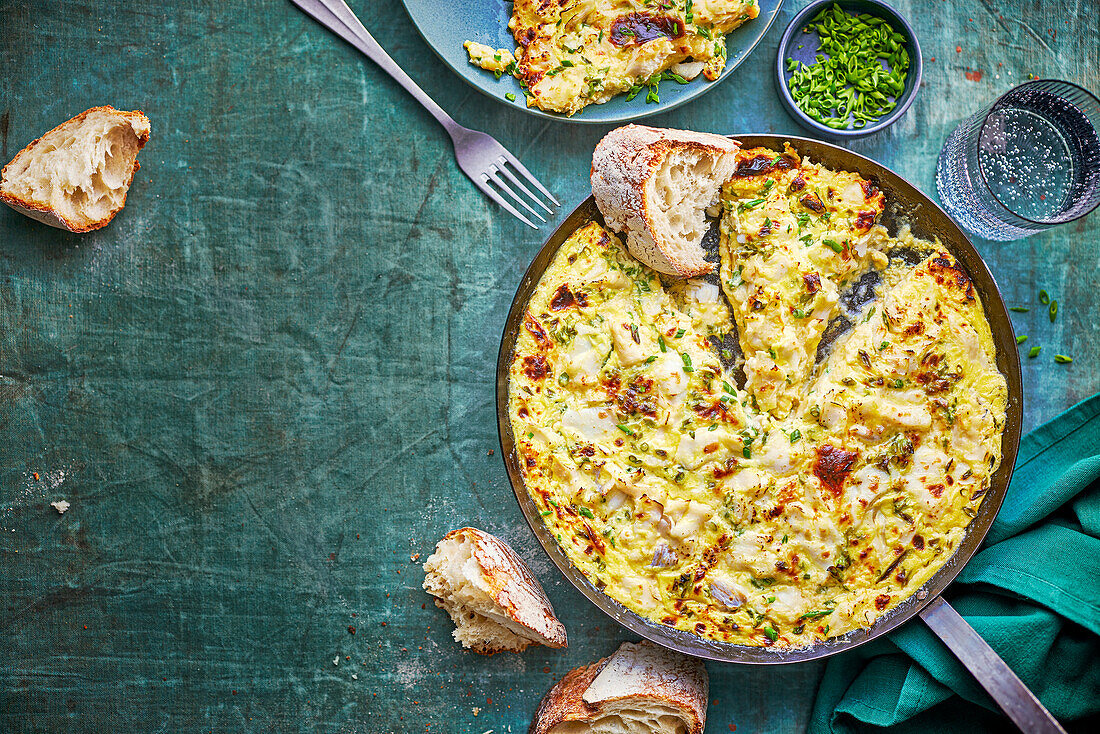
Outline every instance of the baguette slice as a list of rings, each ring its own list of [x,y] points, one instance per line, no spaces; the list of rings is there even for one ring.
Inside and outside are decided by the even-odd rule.
[[[624,643],[609,657],[595,663],[572,670],[544,697],[529,729],[529,734],[700,734],[704,731],[708,696],[708,676],[701,661],[667,650],[647,641],[637,643]]]
[[[701,243],[707,229],[705,210],[717,201],[721,185],[733,176],[739,143],[718,135],[629,125],[611,131],[598,143],[593,155],[591,184],[596,203],[608,226],[617,232],[626,232],[627,246],[633,256],[658,272],[681,277],[694,277],[711,271],[713,265],[706,261]]]
[[[141,111],[127,112],[105,106],[90,109],[65,122],[29,144],[4,168],[0,180],[0,199],[17,211],[46,224],[74,232],[86,232],[106,226],[124,206],[128,189],[138,168],[137,155],[149,138],[151,123]]]
[[[439,541],[434,552],[423,565],[426,575],[423,588],[436,597],[435,604],[448,612],[456,626],[453,635],[463,646],[481,654],[492,654],[502,651],[520,652],[533,643],[561,649],[567,645],[566,632],[541,587],[528,568],[512,548],[495,536],[470,527],[464,527],[451,532]]]

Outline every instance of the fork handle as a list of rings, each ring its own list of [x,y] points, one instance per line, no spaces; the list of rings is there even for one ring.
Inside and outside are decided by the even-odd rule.
[[[308,15],[346,41],[373,61],[416,99],[447,131],[453,140],[466,129],[457,123],[430,97],[423,91],[385,51],[370,34],[343,0],[290,0]]]

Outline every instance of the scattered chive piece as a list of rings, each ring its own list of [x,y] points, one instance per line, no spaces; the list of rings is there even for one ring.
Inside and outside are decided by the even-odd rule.
[[[1026,341],[1027,341],[1028,337],[1027,335],[1019,335],[1021,336],[1017,336],[1016,341],[1017,345],[1022,344]]]
[[[1047,291],[1044,289],[1039,291],[1039,301],[1044,305],[1049,304],[1051,300],[1049,295]]]
[[[1026,307],[1010,307],[1009,311],[1022,313],[1029,312],[1030,309]]]
[[[824,610],[817,610],[806,613],[799,618],[801,620],[809,620],[818,619],[827,616],[833,612],[833,609],[828,609]]]
[[[686,372],[694,372],[690,355],[686,353],[682,353],[681,355],[683,363],[683,370]]]
[[[633,435],[633,430],[627,426],[620,424],[616,427],[623,432],[629,435]]]
[[[661,352],[666,352],[666,345],[663,339],[659,334],[658,336],[658,341],[659,347]]]
[[[685,333],[685,330],[681,328],[676,333],[674,337],[678,339],[683,337]]]
[[[839,243],[832,239],[824,239],[821,243],[828,247],[832,250],[837,253],[841,253],[843,250],[843,246]]]
[[[1049,305],[1049,317],[1051,322],[1055,321],[1058,311],[1059,306],[1057,300],[1052,300]]]
[[[788,57],[787,68],[793,74],[786,83],[796,104],[809,118],[834,129],[862,128],[895,109],[897,98],[903,93],[910,61],[904,38],[882,19],[866,15],[850,16],[834,3],[831,7],[823,8],[810,22],[803,31],[815,30],[821,42],[819,53],[812,64],[806,65]]]
[[[801,439],[801,434],[798,429],[794,429],[791,433],[789,439],[792,444],[796,442]]]
[[[548,510],[544,511],[543,510],[540,514],[545,517],[546,516],[548,516],[552,514],[552,512]]]
[[[1028,357],[1033,358],[1037,357],[1041,350],[1041,346],[1034,346],[1029,350]]]
[[[578,510],[581,515],[590,519],[594,519],[593,513],[586,507],[580,507]]]
[[[767,637],[771,642],[775,642],[778,638],[778,634],[770,624],[767,626],[761,629]]]
[[[510,93],[506,93],[505,97],[510,101],[515,101],[517,96],[513,93],[509,92]]]
[[[1054,362],[1061,364],[1065,364],[1073,362],[1072,358],[1068,356],[1060,354],[1054,354]]]

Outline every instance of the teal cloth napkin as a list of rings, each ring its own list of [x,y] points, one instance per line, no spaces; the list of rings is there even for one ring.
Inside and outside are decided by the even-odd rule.
[[[1022,438],[1016,469],[1002,508],[985,541],[944,596],[1068,729],[1100,716],[1100,397],[1098,393]],[[816,698],[809,728],[810,732],[867,732],[884,726],[899,732],[940,732],[1011,731],[1011,725],[972,676],[918,618],[886,637],[830,659]]]

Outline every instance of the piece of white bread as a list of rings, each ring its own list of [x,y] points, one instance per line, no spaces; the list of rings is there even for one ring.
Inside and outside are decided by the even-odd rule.
[[[510,651],[519,652],[536,643],[559,649],[567,645],[566,632],[541,587],[528,568],[512,548],[495,536],[470,527],[464,527],[448,533],[436,546],[435,552],[423,564],[426,575],[423,588],[436,597],[435,604],[448,612],[456,626],[453,637],[464,646],[482,654]]]
[[[647,641],[637,643],[624,643],[608,658],[570,671],[542,700],[529,729],[529,734],[702,734],[705,724],[709,682],[705,667],[701,661],[665,649]]]
[[[718,135],[634,125],[628,125],[611,131],[598,143],[594,151],[591,172],[592,193],[607,225],[613,230],[626,233],[627,245],[632,255],[658,272],[683,277],[697,276],[711,271],[713,265],[705,261],[701,243],[707,229],[705,210],[717,201],[721,185],[733,176],[739,143]]]
[[[41,222],[74,232],[86,232],[105,226],[124,206],[128,190],[138,167],[137,154],[150,137],[150,122],[141,111],[126,112],[105,106],[90,109],[65,122],[29,144],[4,168],[0,180],[0,199],[16,210]]]

